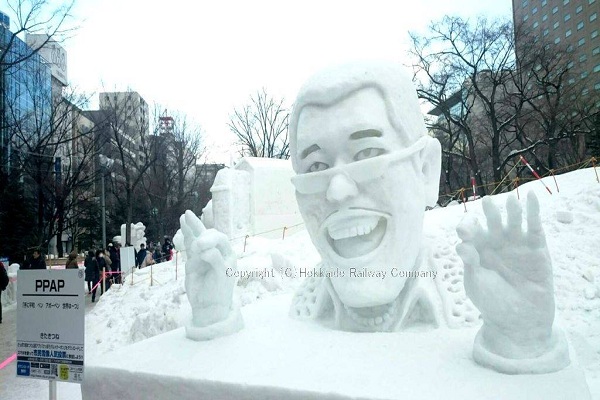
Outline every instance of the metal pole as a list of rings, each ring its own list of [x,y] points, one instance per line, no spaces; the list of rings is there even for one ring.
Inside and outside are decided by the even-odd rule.
[[[57,400],[57,385],[55,380],[50,380],[49,383],[49,400]]]
[[[106,247],[106,212],[105,207],[106,209],[105,200],[105,172],[103,168],[101,170],[102,175],[101,180],[101,199],[102,217],[101,222],[102,220],[102,245],[101,247],[103,250],[105,245]]]

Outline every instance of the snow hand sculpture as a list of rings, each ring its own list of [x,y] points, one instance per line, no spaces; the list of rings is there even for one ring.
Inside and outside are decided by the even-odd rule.
[[[503,225],[501,213],[489,197],[483,198],[483,208],[487,221],[487,230],[483,229],[476,218],[466,217],[456,229],[461,242],[456,248],[464,264],[464,283],[467,294],[480,311],[483,319],[483,325],[475,339],[473,355],[476,362],[484,366],[509,374],[554,372],[567,366],[570,362],[567,343],[560,329],[553,326],[555,311],[552,265],[539,213],[539,203],[534,193],[530,192],[527,198],[527,231],[522,230],[522,208],[515,196],[510,196],[506,202],[507,220]]]
[[[227,270],[236,271],[236,256],[229,243],[227,236],[220,232],[213,229],[207,230],[197,216],[191,211],[187,210],[180,218],[181,230],[187,255],[185,286],[192,309],[192,323],[186,327],[186,337],[195,340],[207,340],[236,332],[243,328],[243,321],[239,308],[232,305],[232,296],[235,279],[231,274],[227,274]]]

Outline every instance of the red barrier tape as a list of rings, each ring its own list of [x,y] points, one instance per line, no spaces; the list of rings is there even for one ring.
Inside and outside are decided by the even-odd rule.
[[[9,357],[1,363],[0,364],[0,370],[4,368],[10,364],[10,363],[16,359],[17,355],[15,352],[14,354]]]

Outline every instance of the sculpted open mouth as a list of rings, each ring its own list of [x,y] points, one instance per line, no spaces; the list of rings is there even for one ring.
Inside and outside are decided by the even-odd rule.
[[[370,210],[362,209],[338,211],[327,218],[323,225],[324,234],[330,246],[336,254],[344,258],[355,258],[365,256],[377,249],[381,244],[386,233],[388,216],[382,213]]]

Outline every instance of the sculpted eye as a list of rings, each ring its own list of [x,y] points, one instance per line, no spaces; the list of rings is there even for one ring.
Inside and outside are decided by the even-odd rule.
[[[354,161],[358,161],[379,156],[386,153],[385,149],[379,148],[367,148],[360,151],[354,156]]]
[[[325,170],[329,168],[329,165],[326,164],[322,162],[315,162],[308,168],[307,172],[314,172],[321,171]]]

